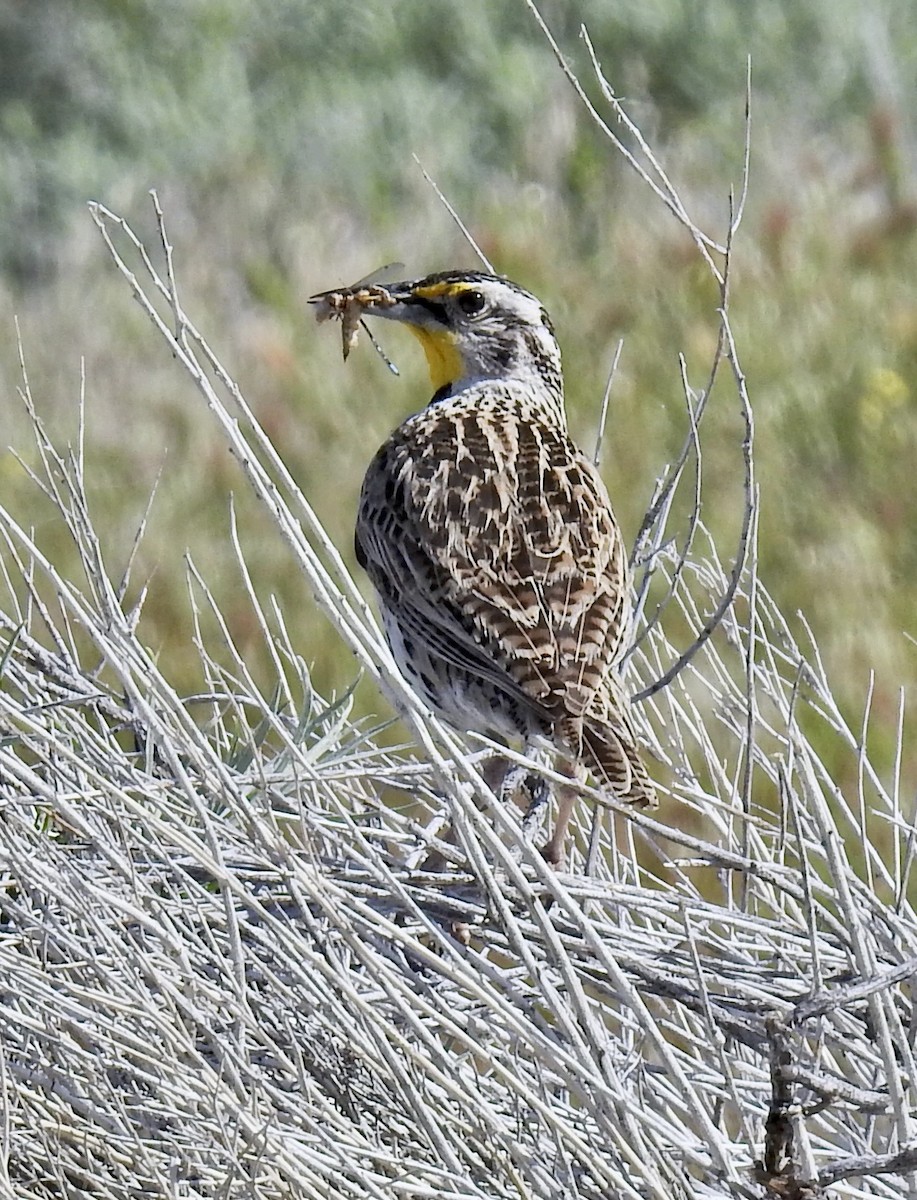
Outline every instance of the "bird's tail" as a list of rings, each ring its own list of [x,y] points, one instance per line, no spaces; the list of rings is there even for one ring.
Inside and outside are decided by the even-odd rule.
[[[625,718],[618,724],[593,722],[586,717],[568,740],[575,755],[594,776],[599,784],[608,786],[620,801],[644,808],[656,807],[657,801],[655,788],[644,766],[630,722]]]

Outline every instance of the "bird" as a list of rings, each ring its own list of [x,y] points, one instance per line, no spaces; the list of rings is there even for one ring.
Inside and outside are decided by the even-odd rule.
[[[455,729],[552,749],[571,779],[591,778],[625,804],[653,807],[656,791],[642,760],[620,668],[632,634],[631,584],[626,547],[598,468],[571,438],[567,422],[560,348],[552,322],[540,299],[503,276],[453,268],[408,281],[319,293],[319,320],[336,315],[343,319],[345,355],[364,315],[402,323],[417,337],[425,353],[434,393],[426,405],[397,426],[375,454],[363,479],[355,531],[355,552],[377,595],[386,638],[401,673],[425,704]],[[561,801],[552,836],[542,852],[548,861],[560,864],[575,791]]]

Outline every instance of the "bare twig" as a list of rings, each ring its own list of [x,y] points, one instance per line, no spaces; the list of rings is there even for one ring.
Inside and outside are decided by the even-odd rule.
[[[917,1145],[910,1145],[897,1152],[879,1155],[868,1155],[830,1163],[821,1169],[817,1175],[822,1186],[828,1186],[845,1179],[886,1174],[910,1175],[917,1171]]]
[[[487,272],[494,274],[494,268],[453,206],[433,179],[428,173],[417,155],[413,153],[412,158],[420,170],[425,180],[430,186],[451,217]]]

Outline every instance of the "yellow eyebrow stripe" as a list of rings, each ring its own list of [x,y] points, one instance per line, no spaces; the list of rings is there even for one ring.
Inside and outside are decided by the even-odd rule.
[[[471,290],[477,285],[471,282],[449,281],[442,281],[431,285],[415,289],[414,295],[423,299],[433,300]]]

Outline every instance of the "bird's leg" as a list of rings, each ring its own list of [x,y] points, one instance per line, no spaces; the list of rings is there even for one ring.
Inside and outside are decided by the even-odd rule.
[[[528,839],[540,823],[545,810],[550,803],[552,792],[550,783],[542,776],[532,773],[525,773],[521,781],[522,793],[527,800],[526,808],[522,822],[523,833]],[[519,768],[521,774],[523,768]]]
[[[565,843],[567,831],[579,790],[577,786],[561,785],[558,789],[558,810],[553,829],[547,842],[542,848],[541,854],[549,864],[556,868],[562,867],[565,859]],[[586,777],[586,771],[580,764],[564,761],[559,766],[559,770],[570,777],[577,784],[584,782]]]
[[[498,757],[490,760],[481,774],[503,804],[511,802],[523,810],[522,821],[523,834],[527,841],[532,837],[551,798],[551,785],[541,776],[528,770],[523,766]],[[498,763],[503,773],[498,774]]]
[[[539,775],[529,772],[523,766],[511,762],[501,756],[494,756],[485,763],[480,774],[502,804],[513,803],[523,811],[522,823],[523,833],[528,837],[550,799],[550,785]]]

